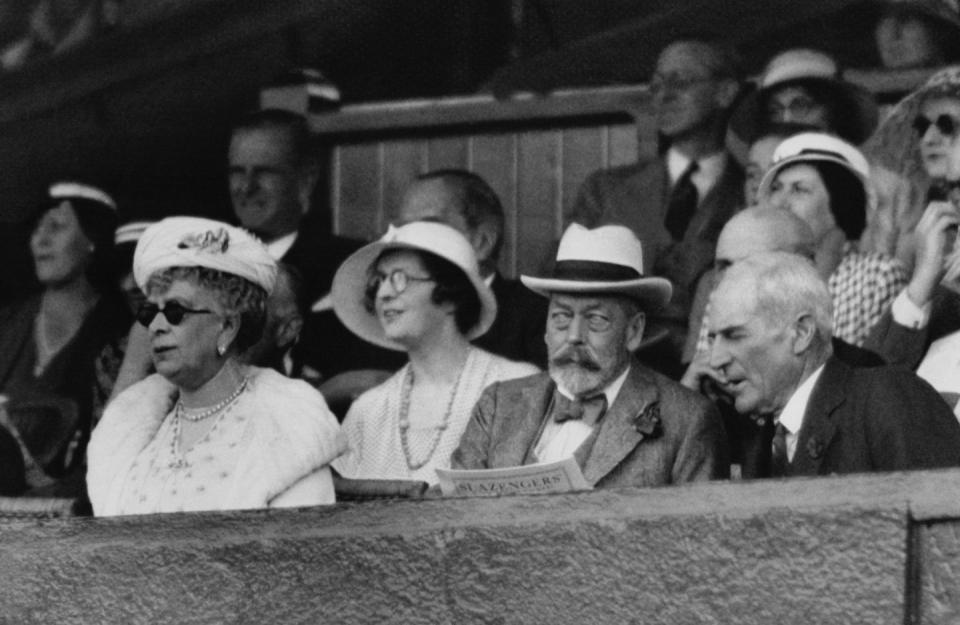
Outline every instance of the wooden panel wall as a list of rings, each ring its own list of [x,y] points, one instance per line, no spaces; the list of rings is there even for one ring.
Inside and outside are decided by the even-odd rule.
[[[377,138],[340,143],[334,147],[330,194],[336,232],[347,236],[370,240],[379,236],[395,216],[403,189],[417,174],[440,168],[465,168],[482,175],[500,196],[506,215],[505,238],[500,269],[509,276],[538,270],[551,255],[562,230],[564,213],[572,207],[580,184],[590,171],[634,162],[639,152],[649,152],[653,147],[637,139],[648,124],[617,123],[597,125],[554,126],[544,128],[453,133],[438,130],[436,135],[384,140]]]

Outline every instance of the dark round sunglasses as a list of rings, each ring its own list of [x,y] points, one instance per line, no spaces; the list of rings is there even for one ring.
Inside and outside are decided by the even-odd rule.
[[[180,324],[187,314],[204,314],[211,313],[214,311],[203,309],[189,309],[176,302],[171,302],[167,304],[162,308],[155,304],[150,302],[146,302],[141,305],[136,314],[136,318],[139,323],[148,328],[158,313],[163,314],[168,323],[175,326]]]
[[[919,115],[913,120],[912,127],[919,137],[923,137],[931,126],[935,126],[941,135],[951,137],[955,136],[960,125],[957,119],[947,114],[941,114],[934,119],[930,119],[923,115]]]

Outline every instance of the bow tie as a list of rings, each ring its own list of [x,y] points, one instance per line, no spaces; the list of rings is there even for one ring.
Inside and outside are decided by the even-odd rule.
[[[604,414],[607,407],[606,396],[602,393],[585,398],[570,399],[556,391],[554,402],[554,420],[558,423],[562,423],[568,420],[581,420],[587,425],[591,427],[597,423]]]

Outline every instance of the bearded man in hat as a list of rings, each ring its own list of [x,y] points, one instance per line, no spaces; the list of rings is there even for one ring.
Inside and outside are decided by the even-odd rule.
[[[729,473],[725,433],[719,415],[708,401],[671,380],[638,364],[631,356],[642,344],[646,314],[666,305],[673,289],[667,279],[643,276],[642,245],[627,227],[612,225],[590,230],[573,223],[561,239],[553,275],[546,278],[521,276],[524,285],[549,299],[545,337],[549,372],[490,385],[481,396],[451,462],[455,469],[499,468],[560,460],[573,455],[588,482],[595,487],[654,486],[727,477]]]

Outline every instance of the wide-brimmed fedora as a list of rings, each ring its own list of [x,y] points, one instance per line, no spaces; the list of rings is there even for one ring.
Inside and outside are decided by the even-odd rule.
[[[552,274],[548,277],[521,276],[521,281],[530,289],[547,297],[556,292],[571,293],[623,295],[639,301],[648,311],[659,309],[669,301],[672,294],[672,285],[666,278],[650,277],[644,274],[642,244],[628,227],[617,225],[606,225],[591,230],[575,222],[566,229],[560,242]]]
[[[763,177],[758,188],[758,197],[765,198],[769,195],[774,179],[784,169],[794,164],[818,162],[830,162],[843,166],[861,181],[868,196],[871,192],[870,177],[870,168],[867,160],[861,151],[849,143],[835,136],[824,133],[809,132],[797,134],[785,140],[779,144],[774,152],[772,164]]]
[[[744,97],[734,111],[729,124],[730,131],[740,143],[748,145],[758,137],[765,121],[762,105],[771,92],[777,89],[793,85],[801,86],[805,84],[818,85],[834,101],[832,108],[843,113],[842,119],[834,120],[837,127],[833,129],[838,135],[858,146],[871,135],[878,123],[878,106],[872,94],[864,88],[844,80],[841,76],[839,66],[831,56],[818,50],[799,48],[784,51],[771,59],[757,82],[757,89]]]
[[[390,250],[413,250],[432,254],[453,264],[463,272],[473,286],[480,300],[481,310],[477,323],[465,333],[470,341],[483,335],[490,327],[496,318],[497,308],[495,297],[480,275],[477,258],[471,245],[460,232],[449,226],[435,222],[417,221],[399,227],[391,226],[382,238],[359,249],[344,261],[335,274],[332,285],[331,296],[334,311],[347,328],[362,339],[385,348],[401,351],[406,350],[404,346],[388,338],[375,314],[367,309],[364,303],[365,291],[368,283],[371,266],[383,252]]]

